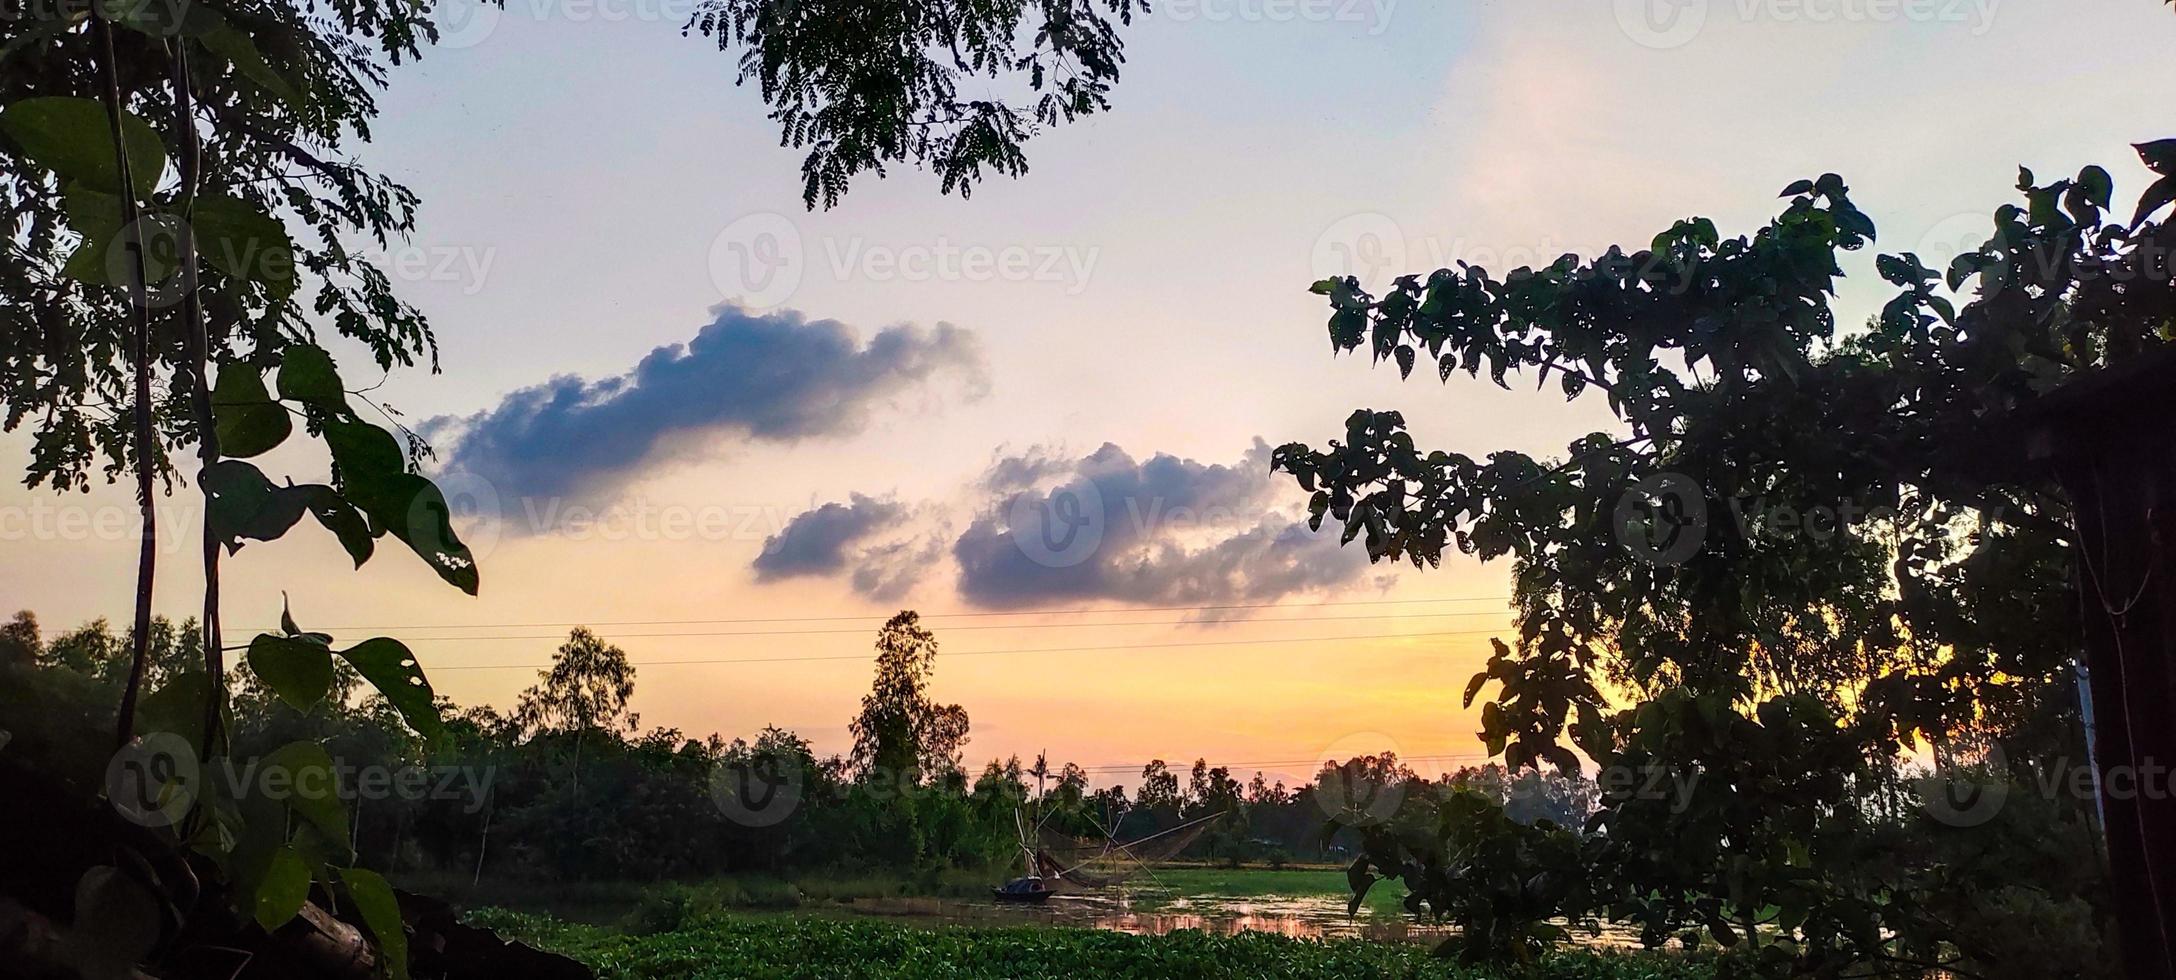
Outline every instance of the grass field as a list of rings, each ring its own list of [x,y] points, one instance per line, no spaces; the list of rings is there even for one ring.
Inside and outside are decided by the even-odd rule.
[[[864,978],[894,980],[1071,977],[1328,978],[1382,977],[1475,980],[1512,975],[1501,971],[1465,967],[1433,958],[1421,947],[1356,941],[1310,942],[1258,934],[1220,936],[1188,931],[1150,938],[1074,928],[920,929],[872,921],[736,913],[711,916],[673,931],[640,936],[514,912],[483,910],[471,918],[502,933],[581,960],[597,970],[601,980]],[[1569,952],[1549,958],[1519,976],[1540,980],[1708,980],[1718,973],[1712,961],[1701,957]]]

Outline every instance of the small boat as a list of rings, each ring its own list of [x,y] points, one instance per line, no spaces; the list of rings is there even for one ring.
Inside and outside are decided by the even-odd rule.
[[[1047,880],[1037,876],[1028,876],[1014,879],[1001,886],[992,887],[993,898],[1003,902],[1034,903],[1038,904],[1046,902],[1056,892],[1056,888]]]

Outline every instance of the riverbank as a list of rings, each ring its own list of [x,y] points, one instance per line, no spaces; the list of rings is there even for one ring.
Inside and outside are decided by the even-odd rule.
[[[1459,966],[1411,945],[1349,941],[1310,941],[1253,933],[1229,936],[1189,931],[1146,937],[1094,930],[1026,927],[924,929],[874,921],[743,913],[703,916],[676,929],[643,935],[502,910],[480,910],[471,919],[511,937],[578,959],[596,969],[601,980],[791,980],[850,977],[874,980],[1011,980],[1022,977],[1130,977],[1277,978],[1341,980],[1364,976],[1442,980],[1491,980],[1508,975],[1499,970]],[[1718,972],[1705,957],[1569,951],[1548,957],[1525,976],[1547,980],[1712,980]]]

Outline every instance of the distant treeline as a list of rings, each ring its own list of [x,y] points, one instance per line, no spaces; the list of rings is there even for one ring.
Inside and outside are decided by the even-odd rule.
[[[1081,766],[1006,758],[973,769],[961,763],[970,727],[960,706],[930,704],[922,694],[935,659],[935,639],[908,613],[879,634],[876,681],[853,725],[857,745],[852,753],[819,758],[801,736],[772,727],[750,742],[641,726],[627,706],[634,692],[634,668],[619,649],[576,629],[534,686],[508,711],[441,703],[446,731],[434,741],[422,739],[342,665],[333,698],[304,713],[277,699],[244,663],[234,667],[232,739],[239,766],[299,739],[322,741],[337,763],[360,859],[382,870],[561,880],[685,880],[736,872],[993,870],[1018,863],[1016,810],[1059,832],[1096,839],[1106,827],[1131,840],[1213,814],[1223,815],[1180,857],[1208,861],[1272,863],[1350,859],[1351,833],[1324,835],[1331,814],[1356,809],[1382,818],[1411,814],[1458,790],[1477,792],[1507,807],[1514,819],[1582,826],[1597,792],[1591,781],[1484,766],[1425,780],[1391,754],[1343,761],[1298,786],[1197,761],[1187,768],[1149,762],[1134,787],[1093,788]],[[98,740],[70,739],[69,732],[108,732],[130,640],[101,621],[46,639],[30,613],[0,627],[0,726],[14,730],[17,753],[86,753],[76,760],[40,760],[96,778]],[[193,624],[155,627],[149,689],[155,691],[199,664]],[[736,795],[751,773],[766,791],[762,809]]]

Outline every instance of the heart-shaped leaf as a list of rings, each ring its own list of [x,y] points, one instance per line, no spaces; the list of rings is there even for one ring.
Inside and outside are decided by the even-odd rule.
[[[312,878],[308,864],[290,847],[281,847],[274,852],[255,890],[252,913],[259,926],[268,932],[277,929],[293,919],[307,901]]]
[[[344,868],[339,872],[352,902],[383,953],[383,963],[393,980],[409,980],[407,939],[397,897],[388,883],[376,873],[360,868]]]
[[[253,203],[229,196],[205,195],[194,202],[189,219],[197,234],[200,253],[209,264],[235,278],[262,283],[275,298],[284,299],[293,293],[296,283],[296,262],[293,245],[283,223]],[[282,373],[281,396],[292,399],[300,397],[288,392]],[[295,350],[323,351],[305,344],[289,349],[290,357]]]
[[[285,788],[284,803],[296,814],[308,821],[329,840],[344,842],[349,838],[346,807],[341,799],[333,761],[323,746],[313,742],[297,742],[288,744],[266,756],[261,765],[260,785],[268,786],[279,785]]]
[[[332,653],[325,645],[303,637],[260,634],[251,642],[247,655],[247,662],[254,673],[280,698],[298,711],[307,711],[324,701],[330,691],[334,677]]]
[[[117,195],[123,192],[109,118],[104,106],[95,99],[59,96],[44,96],[18,100],[0,111],[0,129],[16,142],[32,160],[69,181],[79,181],[91,189]],[[142,118],[125,111],[121,118],[121,129],[133,182],[134,197],[148,199],[160,183],[168,157],[158,132]]]
[[[278,446],[292,433],[292,422],[288,410],[271,397],[257,368],[245,364],[231,363],[221,366],[213,394],[215,428],[221,453],[229,457],[248,458],[260,455]]]
[[[278,386],[282,398],[316,405],[329,409],[339,410],[346,409],[345,390],[331,357],[322,349],[313,345],[295,345],[285,350],[278,376]]]
[[[398,641],[387,638],[373,638],[340,653],[363,678],[373,685],[402,716],[412,729],[428,737],[436,736],[441,727],[441,720],[435,702],[434,692],[412,652]]]

